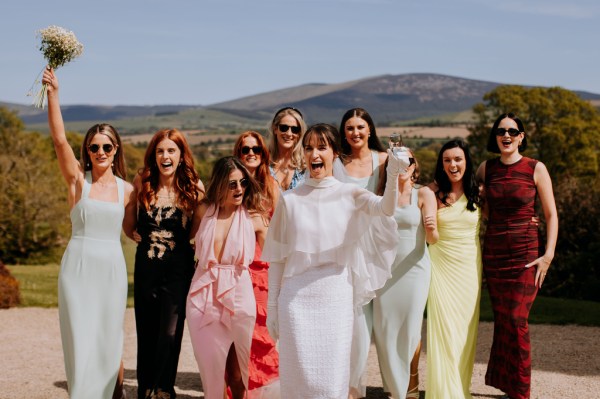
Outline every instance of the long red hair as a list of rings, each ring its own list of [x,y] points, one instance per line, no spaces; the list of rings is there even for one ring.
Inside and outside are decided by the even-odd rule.
[[[156,148],[161,141],[165,139],[169,139],[176,143],[181,153],[180,163],[176,169],[174,184],[177,195],[177,205],[190,215],[197,206],[199,199],[200,191],[198,187],[199,177],[194,167],[194,160],[185,136],[178,129],[164,129],[155,133],[147,147],[144,158],[144,168],[139,172],[141,179],[141,189],[138,195],[138,201],[148,210],[156,198],[156,192],[158,187],[160,172],[158,168],[156,157]]]
[[[260,187],[262,195],[266,198],[267,202],[266,207],[268,209],[272,208],[276,195],[274,185],[270,183],[272,177],[269,170],[270,160],[270,156],[269,151],[261,134],[255,131],[246,131],[241,133],[235,143],[233,151],[234,156],[241,160],[242,156],[241,150],[243,145],[243,142],[246,137],[251,137],[255,138],[259,146],[262,148],[261,161],[260,165],[256,169],[254,178],[258,183]]]

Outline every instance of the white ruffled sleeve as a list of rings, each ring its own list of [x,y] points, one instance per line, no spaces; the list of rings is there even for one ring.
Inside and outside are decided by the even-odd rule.
[[[261,260],[268,262],[275,262],[285,264],[287,258],[290,253],[290,248],[288,244],[287,229],[288,218],[287,209],[285,202],[285,195],[281,195],[273,215],[271,219],[265,240],[264,247],[262,250]]]

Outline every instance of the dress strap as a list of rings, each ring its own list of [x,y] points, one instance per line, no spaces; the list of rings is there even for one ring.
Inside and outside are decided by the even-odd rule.
[[[124,180],[116,176],[117,187],[118,191],[118,195],[119,203],[125,204],[124,203]]]
[[[369,180],[373,180],[371,192],[375,192],[379,186],[380,171],[379,156],[379,152],[374,150],[371,150],[372,156],[372,171],[373,169],[372,175]]]
[[[374,176],[377,172],[379,167],[379,154],[377,151],[373,150],[371,150],[372,160],[372,168],[373,174]]]
[[[91,171],[86,171],[85,173],[82,190],[81,198],[88,198],[91,188],[92,180]]]
[[[413,186],[412,190],[411,191],[411,206],[417,207],[418,209],[418,188]]]

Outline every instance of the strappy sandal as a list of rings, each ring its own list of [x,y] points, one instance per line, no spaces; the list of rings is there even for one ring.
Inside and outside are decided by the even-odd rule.
[[[408,390],[406,397],[406,399],[419,399],[420,397],[419,386],[417,382],[417,385],[413,387],[414,388]],[[410,373],[410,377],[416,376],[418,375],[418,371],[417,373],[411,374]]]

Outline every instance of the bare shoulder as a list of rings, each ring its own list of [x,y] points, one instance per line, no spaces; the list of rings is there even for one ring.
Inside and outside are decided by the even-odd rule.
[[[134,185],[126,181],[124,181],[124,186],[126,195],[127,194],[131,194],[134,190]]]
[[[386,162],[388,156],[387,152],[378,152],[379,158],[379,164],[382,165]]]
[[[487,160],[484,160],[479,166],[476,172],[476,178],[479,183],[481,183],[485,181],[485,172],[486,168]]]
[[[255,231],[262,230],[264,230],[267,226],[268,228],[269,221],[268,223],[268,218],[262,213],[254,211],[250,211],[249,214],[255,229]]]
[[[205,193],[205,187],[202,181],[199,179],[197,183],[197,186],[199,190],[203,193]]]
[[[543,162],[539,161],[537,161],[534,171],[534,179],[537,185],[541,178],[542,181],[550,180],[550,177],[549,172],[547,168]]]
[[[196,208],[194,212],[194,217],[198,217],[201,218],[205,215],[207,211],[209,206],[208,204],[204,202],[200,202]]]
[[[418,190],[418,195],[423,198],[426,198],[430,196],[433,197],[435,197],[435,193],[431,186],[433,183],[432,184],[424,186],[419,187]]]
[[[142,178],[140,174],[138,173],[137,172],[132,182],[134,189],[139,191],[141,188],[142,182]]]

